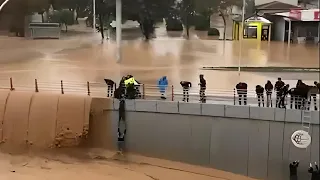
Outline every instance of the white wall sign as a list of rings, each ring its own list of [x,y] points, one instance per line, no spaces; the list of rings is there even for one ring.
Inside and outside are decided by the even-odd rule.
[[[311,137],[308,132],[302,130],[298,130],[296,131],[292,134],[291,139],[292,143],[298,148],[307,148],[311,143]]]

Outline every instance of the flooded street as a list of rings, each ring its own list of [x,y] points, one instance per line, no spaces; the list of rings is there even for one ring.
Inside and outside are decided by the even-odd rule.
[[[247,82],[251,90],[258,84],[264,84],[268,78],[274,82],[280,75],[285,82],[294,85],[297,79],[302,79],[309,84],[313,84],[313,80],[319,80],[319,73],[285,73],[241,72],[240,78],[237,71],[224,71],[200,70],[206,66],[238,66],[239,60],[239,41],[229,41],[209,40],[204,33],[192,32],[190,40],[186,40],[181,37],[181,32],[173,32],[167,33],[164,28],[158,28],[156,33],[157,38],[149,42],[143,41],[138,30],[123,31],[123,39],[122,62],[118,65],[115,58],[116,45],[113,40],[106,40],[102,44],[99,33],[84,32],[80,33],[72,32],[58,40],[31,40],[12,37],[0,36],[0,84],[7,83],[9,76],[13,78],[15,84],[34,84],[35,77],[42,82],[58,82],[62,80],[70,82],[83,82],[88,81],[103,82],[103,78],[110,78],[118,82],[121,76],[128,74],[134,75],[136,79],[146,84],[155,84],[160,76],[167,75],[172,85],[179,85],[180,80],[186,80],[198,84],[198,74],[204,74],[207,81],[208,89],[232,89],[239,80]],[[294,44],[289,47],[284,42],[258,43],[251,41],[247,41],[243,43],[241,62],[241,66],[251,66],[264,67],[271,66],[294,67],[308,67],[319,68],[319,45],[300,45]]]

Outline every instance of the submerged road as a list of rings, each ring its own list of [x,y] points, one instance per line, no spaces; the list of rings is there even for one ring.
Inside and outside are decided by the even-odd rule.
[[[248,83],[250,89],[254,89],[257,84],[264,84],[268,79],[274,82],[279,75],[283,80],[291,85],[295,84],[297,79],[301,79],[310,85],[315,80],[319,79],[319,73],[287,72],[280,73],[270,72],[241,72],[240,78],[237,71],[224,71],[202,70],[202,67],[233,66],[238,66],[239,58],[239,43],[235,41],[208,40],[203,33],[193,32],[190,40],[183,39],[180,32],[167,33],[163,28],[158,28],[156,33],[157,38],[149,42],[142,41],[138,30],[123,31],[123,61],[117,65],[115,58],[116,45],[112,39],[101,44],[99,33],[79,32],[71,31],[67,36],[63,36],[60,40],[31,40],[12,37],[0,36],[0,84],[7,83],[9,77],[13,77],[15,85],[33,85],[35,77],[42,82],[59,82],[63,80],[67,82],[83,82],[90,81],[103,83],[103,78],[110,78],[118,82],[121,76],[128,74],[134,75],[136,79],[146,84],[155,84],[161,76],[166,75],[171,84],[179,86],[181,80],[191,81],[196,88],[198,81],[198,74],[204,74],[208,85],[208,89],[225,89],[232,90],[240,80]],[[247,66],[262,67],[273,66],[315,68],[319,68],[319,45],[298,45],[294,44],[289,47],[283,42],[258,43],[250,41],[244,43],[241,60],[241,66]]]

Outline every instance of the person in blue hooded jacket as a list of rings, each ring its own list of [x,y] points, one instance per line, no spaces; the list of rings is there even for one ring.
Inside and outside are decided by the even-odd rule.
[[[165,94],[166,90],[168,86],[168,81],[166,76],[164,76],[160,78],[158,82],[158,86],[161,94],[161,99],[166,99]]]

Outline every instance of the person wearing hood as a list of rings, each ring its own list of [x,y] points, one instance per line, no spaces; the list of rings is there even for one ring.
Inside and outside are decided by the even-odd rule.
[[[200,97],[200,102],[205,103],[206,103],[205,90],[206,92],[206,80],[204,79],[204,75],[202,74],[201,73],[199,77],[200,81],[200,84],[199,82],[200,89],[199,93]]]
[[[272,83],[270,83],[272,82],[268,80],[266,84],[265,85],[265,89],[267,97],[267,107],[269,107],[271,105],[272,108],[272,94],[273,88],[274,88]]]
[[[158,81],[158,87],[161,94],[161,99],[166,99],[165,92],[166,94],[166,90],[168,86],[168,81],[166,76],[161,77]]]
[[[276,81],[274,88],[274,89],[276,93],[276,107],[278,107],[280,99],[281,99],[281,92],[280,94],[281,87],[282,89],[285,85],[285,84],[279,76],[277,83]]]
[[[192,83],[188,81],[181,81],[180,84],[182,86],[183,90],[183,100],[181,101],[185,102],[189,102],[189,91],[192,86]]]

